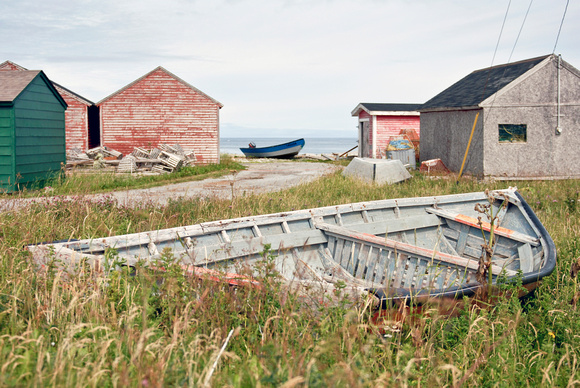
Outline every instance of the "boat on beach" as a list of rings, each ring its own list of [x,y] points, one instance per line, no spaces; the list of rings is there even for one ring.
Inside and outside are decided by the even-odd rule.
[[[272,255],[275,269],[286,284],[298,286],[319,286],[328,290],[339,284],[356,292],[374,295],[385,307],[391,302],[419,298],[474,296],[479,289],[490,284],[481,281],[481,273],[494,284],[518,280],[527,291],[533,291],[542,279],[554,270],[556,262],[556,250],[551,237],[517,189],[414,198],[388,199],[238,218],[147,232],[75,241],[59,242],[29,246],[34,261],[41,267],[56,262],[67,270],[82,262],[101,268],[106,260],[106,251],[114,248],[117,261],[121,260],[131,267],[138,262],[155,265],[164,253],[170,252],[191,273],[211,271],[212,276],[218,273],[242,283],[251,281],[241,275],[250,273],[264,261],[266,251]],[[490,263],[482,267],[482,246],[488,248]]]
[[[298,139],[289,142],[271,146],[263,147],[256,147],[252,142],[248,148],[240,148],[246,157],[267,158],[276,158],[287,159],[292,158],[298,154],[301,151],[305,144],[305,139]]]

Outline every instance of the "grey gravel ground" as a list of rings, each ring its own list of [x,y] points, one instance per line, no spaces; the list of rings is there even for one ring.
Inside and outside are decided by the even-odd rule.
[[[105,195],[114,197],[120,205],[132,206],[137,203],[147,202],[161,206],[167,204],[169,199],[200,197],[212,198],[231,199],[233,190],[234,195],[279,191],[284,189],[315,180],[324,175],[331,174],[342,167],[330,164],[287,161],[263,161],[261,162],[243,162],[247,169],[235,174],[227,175],[219,178],[173,184],[150,188],[111,192]],[[15,210],[30,203],[32,199],[9,199],[0,201],[0,211]],[[96,200],[103,197],[103,194],[87,196]],[[45,200],[50,201],[50,199],[37,199],[33,201]]]
[[[215,197],[223,199],[232,199],[232,194],[237,195],[277,191],[315,180],[324,175],[332,173],[341,167],[329,164],[284,161],[280,162],[256,162],[242,163],[248,168],[236,174],[227,175],[219,178],[173,184],[145,189],[140,189],[111,193],[119,203],[129,206],[136,201],[149,201],[161,205],[167,204],[168,199],[199,197]]]

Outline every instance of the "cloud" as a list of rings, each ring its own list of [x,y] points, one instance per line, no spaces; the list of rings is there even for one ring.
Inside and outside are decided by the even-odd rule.
[[[429,1],[323,0],[221,0],[209,1],[167,0],[163,2],[148,0],[57,0],[53,1],[27,0],[11,1],[2,0],[0,16],[0,32],[4,38],[0,53],[0,61],[10,59],[28,68],[41,68],[55,81],[94,101],[98,101],[160,65],[223,103],[222,121],[244,128],[262,128],[318,130],[349,130],[356,124],[349,112],[360,102],[424,102],[470,72],[490,65],[507,8],[505,1],[468,2],[456,0]],[[528,2],[512,2],[493,64],[506,63],[513,49],[512,61],[548,54],[553,48],[565,5],[559,2],[533,4],[515,48],[515,43],[527,10]],[[580,28],[574,21],[580,17],[580,5],[571,2],[556,51],[571,63],[580,66],[580,54],[576,49],[580,43]]]

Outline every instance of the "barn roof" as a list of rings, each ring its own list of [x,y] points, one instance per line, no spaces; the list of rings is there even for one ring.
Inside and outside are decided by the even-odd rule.
[[[477,108],[481,102],[496,93],[552,55],[543,56],[512,63],[495,66],[477,70],[468,75],[428,101],[421,107],[421,111],[442,110],[453,108]]]
[[[94,102],[91,101],[87,99],[65,87],[53,81],[51,81],[54,86],[60,89],[65,93],[69,95],[69,96],[86,105],[94,105]]]
[[[363,110],[372,115],[419,115],[418,111],[422,104],[410,103],[359,103],[355,109],[351,113],[352,116],[357,116]]]
[[[19,71],[0,71],[0,103],[12,103],[24,90],[37,76],[42,77],[55,96],[64,107],[68,107],[66,103],[44,73],[40,70],[21,70]]]
[[[112,94],[99,101],[96,105],[100,105],[105,102],[126,90],[130,88],[153,73],[160,70],[164,72],[184,85],[190,88],[196,92],[204,96],[216,104],[221,108],[223,107],[223,104],[206,94],[201,91],[188,83],[174,74],[170,72],[161,66],[158,67],[122,88],[118,90]]]

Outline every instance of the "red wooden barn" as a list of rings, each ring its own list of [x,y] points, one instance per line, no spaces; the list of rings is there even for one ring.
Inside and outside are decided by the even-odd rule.
[[[97,103],[100,109],[101,127],[101,144],[124,154],[132,152],[135,147],[152,148],[164,143],[171,145],[179,144],[186,150],[193,150],[198,163],[219,163],[219,110],[223,105],[217,101],[163,68],[159,67]]]
[[[380,158],[386,158],[386,150],[388,143],[391,138],[405,133],[409,134],[415,132],[417,136],[420,135],[420,114],[418,110],[422,104],[392,103],[361,103],[350,113],[354,117],[358,117],[358,127],[359,157]],[[416,140],[412,138],[409,140]]]
[[[79,148],[82,150],[98,145],[98,127],[96,127],[95,136],[90,136],[95,142],[89,142],[89,112],[94,103],[56,83],[51,81],[58,92],[68,105],[65,115],[66,149]],[[6,61],[0,64],[0,71],[22,71],[27,69],[10,61]]]

